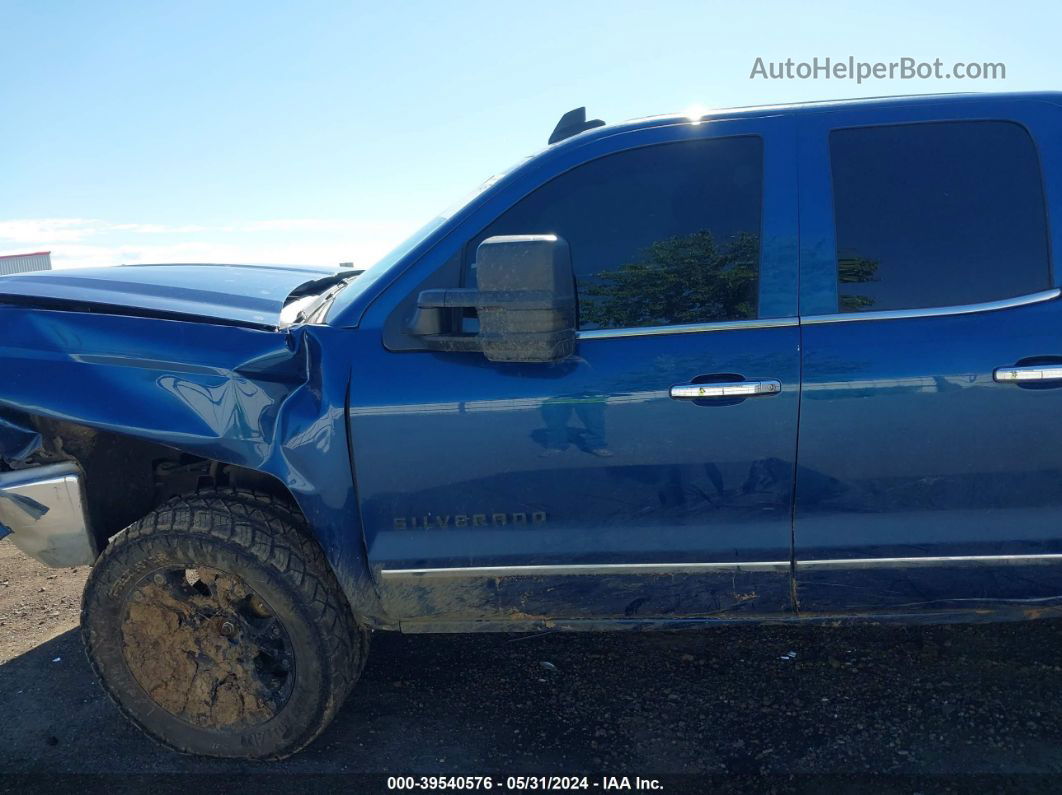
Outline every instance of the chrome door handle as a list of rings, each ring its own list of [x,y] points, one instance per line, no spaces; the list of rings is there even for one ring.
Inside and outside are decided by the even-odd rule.
[[[681,399],[692,400],[710,398],[750,397],[776,394],[781,391],[781,383],[777,380],[760,380],[756,381],[744,381],[709,383],[691,383],[671,386],[670,391],[670,397],[674,399]]]
[[[1004,383],[1040,381],[1051,381],[1062,380],[1062,365],[1033,365],[1031,366],[1007,367],[998,368],[993,372],[994,381]]]

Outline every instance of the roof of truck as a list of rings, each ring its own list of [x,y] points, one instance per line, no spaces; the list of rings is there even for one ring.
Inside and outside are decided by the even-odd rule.
[[[812,101],[808,102],[746,106],[691,111],[638,118],[623,122],[596,127],[573,137],[584,141],[591,137],[614,134],[618,132],[686,120],[712,120],[773,115],[801,115],[811,113],[818,113],[850,107],[893,107],[918,105],[983,103],[993,101],[1040,101],[1062,104],[1062,91],[1043,91],[1039,92],[976,92],[886,96]]]

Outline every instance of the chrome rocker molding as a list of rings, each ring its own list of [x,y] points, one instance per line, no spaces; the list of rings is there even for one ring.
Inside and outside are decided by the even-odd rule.
[[[50,567],[66,567],[92,564],[97,552],[84,507],[81,470],[73,461],[0,473],[0,539],[10,533],[15,546],[31,557]]]
[[[743,571],[788,572],[794,567],[790,561],[755,561],[748,562],[613,564],[531,565],[405,569],[385,569],[380,572],[384,579],[415,578],[453,578],[586,575],[694,574],[712,572],[739,572]],[[961,566],[1062,564],[1062,553],[1036,555],[933,556],[917,557],[831,559],[796,561],[796,570],[842,570],[846,569]]]
[[[969,314],[1013,308],[1055,299],[1062,293],[1062,289],[1055,288],[1048,290],[1012,298],[984,303],[920,309],[842,313],[805,316],[801,317],[801,325],[861,321],[886,320]]]
[[[616,575],[693,574],[708,571],[789,571],[791,567],[790,561],[768,561],[745,563],[723,562],[715,563],[603,564],[542,565],[431,568],[419,569],[384,569],[381,573],[385,579],[408,577],[434,577],[439,578],[460,577],[538,576],[611,574]]]
[[[876,558],[836,559],[796,561],[796,570],[807,569],[827,570],[834,569],[934,567],[944,567],[953,566],[1062,564],[1062,554],[1041,554],[1037,555],[994,555],[972,556],[943,556]]]

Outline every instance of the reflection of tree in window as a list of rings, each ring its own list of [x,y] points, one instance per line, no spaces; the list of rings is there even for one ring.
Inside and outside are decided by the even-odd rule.
[[[838,258],[838,277],[839,285],[877,281],[876,277],[879,264],[873,260],[851,256]],[[857,294],[841,294],[839,298],[839,307],[841,312],[849,312],[860,311],[873,306],[875,300],[869,296]],[[839,291],[844,291],[842,286]]]
[[[719,243],[709,230],[652,242],[637,261],[621,265],[617,270],[594,273],[594,281],[580,292],[580,311],[584,322],[607,328],[615,328],[692,323],[754,318],[757,312],[759,240],[757,235],[741,233]]]
[[[580,300],[580,329],[669,325],[755,317],[757,306],[757,270],[763,182],[763,145],[755,135],[643,146],[597,158],[553,178],[520,200],[472,239],[466,249],[464,286],[475,285],[474,250],[486,236],[511,234],[556,234],[568,241]]]
[[[1041,169],[1034,140],[1023,126],[1005,121],[953,121],[847,128],[830,131],[830,149],[841,311],[896,310],[979,303],[1032,293],[1050,286],[1048,234]]]

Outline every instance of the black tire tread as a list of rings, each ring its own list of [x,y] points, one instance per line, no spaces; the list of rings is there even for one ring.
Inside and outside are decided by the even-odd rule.
[[[204,539],[238,548],[289,582],[300,595],[323,639],[333,688],[316,729],[294,746],[271,758],[288,757],[309,743],[328,725],[353,688],[367,657],[369,633],[358,625],[347,600],[319,545],[309,535],[304,517],[288,503],[264,492],[218,487],[174,497],[114,536],[97,561],[96,566],[113,561],[118,565],[138,547],[140,553],[150,553],[150,548],[162,542],[175,550],[178,544]],[[110,697],[127,717],[139,726],[136,716],[130,714],[107,684],[91,653],[87,655],[94,671]],[[91,576],[82,603],[81,624],[87,628],[87,612],[95,595]],[[93,642],[84,628],[86,651]],[[172,742],[154,737],[173,748]],[[175,747],[186,754],[190,749]]]

